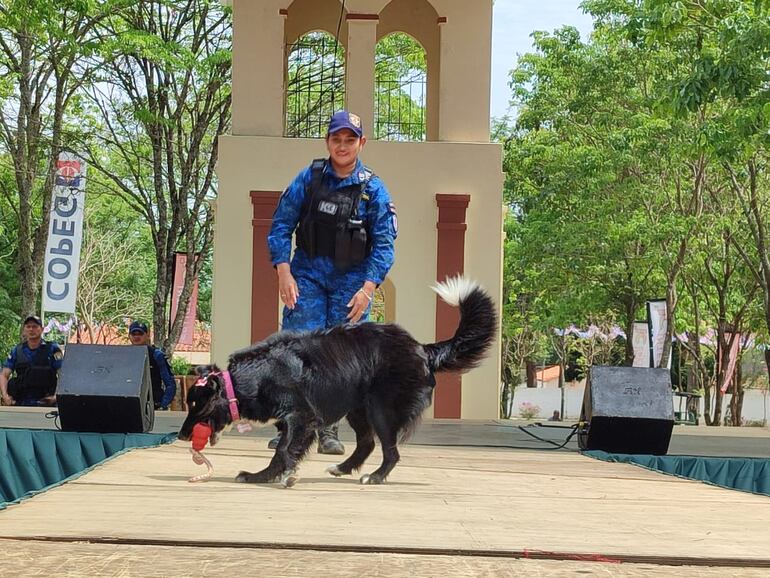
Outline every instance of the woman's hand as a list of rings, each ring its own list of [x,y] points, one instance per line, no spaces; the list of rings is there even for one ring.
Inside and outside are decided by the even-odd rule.
[[[279,294],[282,302],[290,309],[294,309],[299,296],[299,292],[297,284],[292,274],[288,263],[279,263],[276,268],[278,274],[279,290]]]
[[[366,281],[361,289],[358,290],[353,296],[347,305],[350,310],[346,318],[352,323],[357,323],[366,311],[373,299],[375,288],[376,290],[376,285],[370,281]]]

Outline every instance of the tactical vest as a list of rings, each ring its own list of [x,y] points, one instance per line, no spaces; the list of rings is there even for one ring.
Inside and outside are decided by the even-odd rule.
[[[152,345],[147,345],[149,357],[149,364],[151,381],[154,404],[157,408],[162,400],[164,391],[162,378],[160,373],[160,369],[156,360],[155,355],[156,348]]]
[[[16,376],[8,382],[8,394],[16,400],[33,399],[40,399],[55,394],[57,382],[56,370],[52,367],[50,357],[51,343],[41,343],[34,353],[31,359],[24,352],[23,344],[18,345],[16,349],[16,362],[14,368]]]
[[[311,165],[311,185],[306,189],[297,230],[297,246],[312,258],[319,256],[325,256],[333,259],[336,268],[344,271],[361,263],[369,253],[371,248],[371,240],[365,223],[359,214],[359,204],[365,193],[371,174],[359,184],[351,185],[337,189],[331,189],[328,180],[323,178],[327,159],[315,159]]]

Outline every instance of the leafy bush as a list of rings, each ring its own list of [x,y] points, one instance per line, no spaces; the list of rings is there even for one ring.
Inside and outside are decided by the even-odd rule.
[[[185,359],[177,356],[173,356],[170,361],[170,365],[173,375],[188,375],[192,368],[191,364]]]

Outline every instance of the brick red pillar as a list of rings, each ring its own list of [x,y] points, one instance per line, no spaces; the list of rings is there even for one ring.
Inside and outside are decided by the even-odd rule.
[[[272,265],[267,245],[267,236],[271,226],[273,214],[277,205],[281,193],[273,191],[252,191],[250,194],[253,208],[252,287],[251,312],[251,338],[252,342],[260,341],[275,332],[279,328],[277,303],[278,289],[278,283],[277,276]]]
[[[435,194],[438,208],[437,236],[437,281],[443,281],[448,277],[464,273],[464,245],[467,226],[465,222],[466,210],[470,201],[470,194]],[[434,397],[434,418],[461,418],[462,379],[460,373],[442,373],[437,375],[437,385]],[[435,328],[436,327],[436,341],[452,338],[459,322],[459,310],[447,304],[437,296]]]

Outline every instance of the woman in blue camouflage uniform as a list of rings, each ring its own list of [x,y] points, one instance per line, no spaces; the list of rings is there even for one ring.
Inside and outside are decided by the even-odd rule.
[[[331,117],[326,139],[329,159],[318,159],[299,173],[280,198],[268,237],[269,251],[278,275],[280,296],[284,305],[282,329],[300,331],[324,329],[348,322],[367,321],[375,289],[382,283],[394,261],[394,242],[397,235],[396,211],[387,190],[381,179],[359,161],[359,155],[366,142],[359,116],[340,110]],[[319,432],[319,453],[344,454],[344,448],[337,438],[335,425]],[[297,247],[291,260],[291,242],[296,232]],[[278,444],[275,438],[270,445]]]

